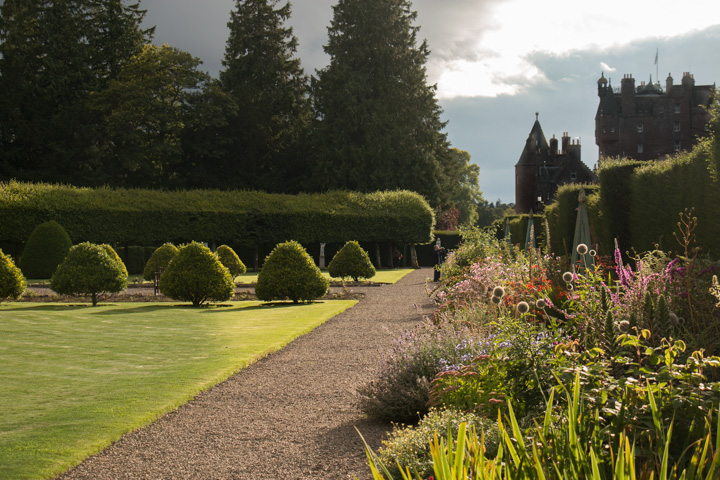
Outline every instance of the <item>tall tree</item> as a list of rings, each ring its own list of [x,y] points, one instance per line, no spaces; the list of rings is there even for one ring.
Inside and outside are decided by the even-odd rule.
[[[441,164],[449,155],[446,136],[442,131],[445,124],[440,117],[442,113],[435,98],[435,87],[428,85],[425,65],[429,52],[426,41],[418,44],[417,35],[419,28],[413,24],[417,16],[408,0],[339,0],[335,7],[325,51],[330,57],[330,64],[318,73],[318,77],[313,83],[314,106],[318,123],[316,130],[317,154],[315,177],[321,189],[344,188],[363,191],[403,188],[420,192],[435,206],[441,202]]]
[[[138,51],[151,31],[141,31],[140,24],[145,12],[136,4],[126,6],[122,0],[6,0],[0,7],[0,89],[3,93],[0,97],[0,178],[72,182],[82,182],[96,137],[96,126],[86,110],[86,102],[89,92],[100,88],[119,71],[120,65]]]
[[[230,30],[223,61],[224,69],[220,74],[221,86],[232,95],[237,106],[237,114],[228,120],[227,135],[232,141],[219,177],[232,178],[239,187],[279,191],[290,191],[294,186],[290,184],[302,158],[298,156],[299,144],[308,126],[310,115],[308,96],[308,81],[295,54],[297,47],[297,39],[285,24],[291,13],[290,2],[277,8],[278,0],[237,0],[228,25]]]
[[[474,225],[478,219],[478,207],[485,201],[479,188],[479,165],[471,163],[471,157],[468,152],[455,148],[451,148],[447,161],[443,162],[442,189],[442,199],[446,206],[454,206],[460,211],[459,224],[464,225]]]
[[[98,153],[104,166],[97,173],[97,182],[132,187],[157,188],[183,186],[186,180],[182,178],[183,146],[183,131],[186,124],[198,125],[198,120],[194,117],[197,105],[203,105],[202,97],[206,86],[211,80],[208,74],[199,70],[200,60],[187,53],[166,45],[158,47],[148,44],[121,69],[118,79],[110,81],[107,88],[92,96],[91,108],[103,118],[104,134],[107,142]]]

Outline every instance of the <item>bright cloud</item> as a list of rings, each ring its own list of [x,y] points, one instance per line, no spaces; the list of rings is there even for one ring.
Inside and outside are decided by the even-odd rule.
[[[460,16],[456,27],[462,31],[475,33],[475,42],[463,51],[453,50],[457,57],[443,56],[431,58],[429,69],[430,81],[438,83],[438,96],[444,98],[485,96],[492,97],[504,94],[515,94],[544,79],[543,73],[533,64],[531,54],[535,51],[560,56],[579,50],[601,50],[614,46],[626,44],[641,38],[655,37],[659,38],[676,36],[690,31],[702,29],[717,23],[717,19],[710,15],[697,15],[699,11],[711,12],[716,10],[716,0],[695,0],[691,9],[676,9],[677,3],[670,0],[657,0],[650,9],[645,2],[629,2],[625,0],[606,0],[600,4],[593,2],[578,2],[574,0],[510,0],[490,6],[480,26],[485,26],[478,32],[477,17],[468,30]],[[606,63],[602,68],[613,71]],[[468,10],[467,23],[472,18]]]

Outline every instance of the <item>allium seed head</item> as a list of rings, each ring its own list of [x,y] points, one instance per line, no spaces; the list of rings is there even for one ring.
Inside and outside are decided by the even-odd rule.
[[[502,297],[505,295],[505,291],[503,287],[501,286],[496,286],[493,290],[493,296],[498,297]]]
[[[573,280],[573,276],[572,272],[568,271],[566,272],[564,272],[562,278],[566,283],[571,283]]]
[[[546,303],[545,299],[541,299],[543,298],[536,300],[536,304],[537,308],[542,309],[546,307]]]
[[[627,333],[629,330],[630,326],[630,322],[626,320],[622,320],[624,321],[619,322],[618,326],[618,330],[622,333]]]
[[[577,249],[576,248],[578,254],[583,255],[587,254],[588,252],[588,246],[582,243],[580,244],[578,244]]]
[[[516,308],[517,308],[518,313],[523,314],[527,313],[528,312],[530,308],[528,303],[524,301],[522,301],[518,303]]]
[[[501,302],[501,297],[495,296],[494,295],[491,299],[491,302],[496,305],[499,305]]]
[[[592,248],[589,252],[589,255],[593,257],[597,256],[597,252],[593,249]]]
[[[676,326],[680,324],[679,317],[674,312],[670,312],[669,315],[669,319],[672,324],[672,325]]]

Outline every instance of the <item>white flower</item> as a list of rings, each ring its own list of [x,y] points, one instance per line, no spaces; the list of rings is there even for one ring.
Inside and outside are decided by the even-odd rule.
[[[588,248],[586,244],[580,243],[577,247],[576,249],[578,254],[583,255],[587,254],[588,252]]]

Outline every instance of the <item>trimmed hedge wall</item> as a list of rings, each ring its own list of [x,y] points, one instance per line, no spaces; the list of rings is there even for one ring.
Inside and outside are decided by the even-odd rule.
[[[577,219],[578,198],[581,188],[584,188],[587,199],[588,216],[593,243],[598,244],[599,248],[603,247],[604,241],[597,236],[598,230],[602,231],[602,218],[600,210],[599,193],[600,187],[596,185],[567,184],[560,187],[557,192],[555,202],[547,206],[544,212],[549,224],[551,251],[557,255],[566,255],[570,254],[573,246],[575,226]]]
[[[626,252],[631,246],[631,227],[628,212],[632,200],[630,187],[633,174],[637,168],[645,164],[645,162],[627,159],[608,159],[603,161],[598,172],[599,183],[601,192],[600,201],[600,207],[603,213],[603,221],[598,233],[600,238],[613,240],[612,246],[614,249],[614,239],[618,239],[621,251]]]
[[[324,242],[342,244],[351,239],[367,242],[425,243],[432,241],[433,211],[421,195],[406,191],[378,192],[367,194],[348,192],[332,192],[323,194],[280,195],[259,192],[204,190],[170,192],[103,188],[93,189],[58,185],[12,182],[0,184],[0,242],[19,245],[25,242],[36,225],[53,219],[61,223],[74,240],[121,245],[160,245],[168,241],[178,244],[195,240],[207,242],[212,245],[225,243],[234,247],[255,247],[275,244],[292,239],[304,244]]]

